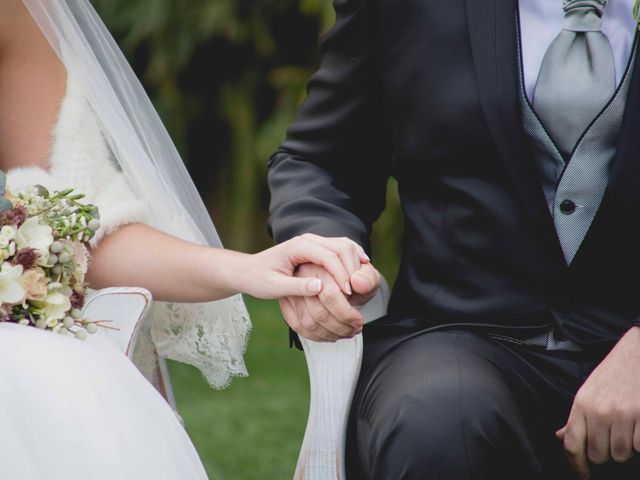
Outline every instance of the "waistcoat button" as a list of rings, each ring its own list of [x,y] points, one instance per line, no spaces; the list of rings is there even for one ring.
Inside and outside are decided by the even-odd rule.
[[[562,201],[560,205],[560,211],[564,214],[569,215],[573,213],[575,211],[576,207],[575,203],[572,201],[567,199],[563,201]]]

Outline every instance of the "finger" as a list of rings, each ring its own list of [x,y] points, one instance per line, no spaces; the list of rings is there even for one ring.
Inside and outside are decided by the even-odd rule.
[[[334,341],[342,338],[329,330],[316,319],[311,311],[308,307],[306,300],[310,297],[298,297],[295,300],[299,318],[302,325],[302,336],[311,340],[318,341]]]
[[[352,240],[346,237],[341,237],[343,238],[337,239],[348,245],[348,247],[352,249],[357,260],[359,264],[363,264],[370,263],[370,258],[365,251],[359,244]]]
[[[610,455],[613,460],[621,463],[625,462],[631,458],[633,454],[633,446],[634,424],[633,420],[628,418],[621,418],[612,422],[610,433]]]
[[[338,255],[325,247],[310,241],[301,239],[291,243],[289,254],[290,258],[297,266],[306,263],[313,263],[324,267],[334,278],[346,294],[351,294],[350,275]]]
[[[359,263],[369,263],[370,259],[363,248],[359,244],[352,240],[346,237],[324,237],[313,234],[308,233],[301,236],[308,238],[313,241],[321,241],[328,240],[341,242],[350,248],[354,250],[356,258],[357,258]]]
[[[271,288],[273,297],[276,298],[294,296],[317,296],[322,289],[322,281],[315,277],[293,277],[283,274],[278,274],[273,280]]]
[[[636,422],[634,430],[633,439],[633,448],[635,452],[640,453],[640,422]]]
[[[318,241],[323,246],[338,254],[350,275],[359,269],[362,264],[360,252],[358,251],[357,244],[346,238],[326,238],[320,237]]]
[[[593,415],[587,418],[587,451],[588,459],[595,464],[599,465],[604,463],[609,460],[610,446],[610,426],[605,416]]]
[[[321,237],[310,234],[306,234],[301,237],[308,241],[313,242],[335,253],[340,259],[349,276],[359,270],[362,264],[359,248],[354,242],[346,238],[329,238]],[[351,289],[351,284],[345,284],[345,291],[350,295]]]
[[[295,305],[296,301],[301,300],[300,296],[292,298],[284,298],[280,299],[280,307],[286,322],[288,323],[291,329],[299,335],[307,339],[315,341],[320,341],[324,340],[312,332],[305,329],[300,319],[300,315]]]
[[[590,471],[587,459],[586,451],[587,443],[587,427],[585,418],[581,415],[574,415],[572,414],[567,425],[565,432],[564,443],[565,453],[568,461],[571,467],[579,476],[582,480],[590,478]]]
[[[279,301],[281,311],[283,315],[285,321],[294,332],[300,333],[302,325],[299,320],[298,315],[296,311],[289,298],[281,298]]]
[[[335,318],[344,325],[349,325],[355,328],[360,328],[363,323],[363,318],[359,311],[353,307],[345,296],[334,283],[325,280],[324,287],[318,296],[324,306],[331,314]]]
[[[306,306],[312,318],[326,329],[339,338],[349,338],[362,331],[351,325],[345,325],[333,316],[326,308],[319,299],[314,297],[304,299]]]
[[[351,276],[351,284],[355,293],[363,295],[370,295],[380,286],[381,278],[379,272],[370,264],[361,265],[361,268]]]

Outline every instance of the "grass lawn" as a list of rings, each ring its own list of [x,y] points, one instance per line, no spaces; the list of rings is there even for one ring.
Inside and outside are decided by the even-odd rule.
[[[292,478],[306,423],[309,398],[307,372],[303,352],[288,349],[288,334],[276,302],[259,301],[247,298],[247,305],[253,319],[253,330],[245,358],[250,376],[246,378],[235,379],[227,390],[217,391],[210,389],[197,370],[189,366],[172,362],[169,367],[180,414],[184,418],[187,429],[204,463],[210,478],[214,480],[276,480]]]

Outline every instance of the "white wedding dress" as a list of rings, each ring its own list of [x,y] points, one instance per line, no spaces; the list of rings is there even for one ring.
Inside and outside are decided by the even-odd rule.
[[[187,480],[208,478],[195,449],[172,409],[134,364],[120,351],[98,334],[85,341],[14,324],[0,323],[0,480],[79,480],[150,479]],[[130,191],[122,174],[112,161],[98,123],[73,76],[69,75],[67,91],[55,130],[49,171],[32,168],[9,171],[7,177],[8,188],[13,191],[30,184],[43,184],[51,189],[73,187],[84,193],[100,208],[102,225],[96,239],[126,223],[145,221],[145,206]]]

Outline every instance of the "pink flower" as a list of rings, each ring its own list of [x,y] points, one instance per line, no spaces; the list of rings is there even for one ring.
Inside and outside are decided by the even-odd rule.
[[[21,278],[20,282],[25,292],[25,300],[44,301],[47,297],[47,278],[43,269],[39,268],[33,268],[24,272]]]

